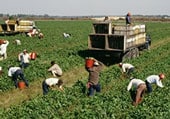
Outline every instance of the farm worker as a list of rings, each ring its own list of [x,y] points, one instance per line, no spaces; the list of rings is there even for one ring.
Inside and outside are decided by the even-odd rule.
[[[3,43],[3,44],[0,45],[0,54],[3,58],[4,59],[8,58],[7,57],[7,51],[6,53],[7,49],[8,44],[9,46],[9,41],[5,40]]]
[[[151,75],[147,77],[145,83],[146,81],[147,91],[149,93],[153,92],[152,91],[152,87],[151,84],[155,84],[159,87],[163,88],[164,87],[162,83],[162,81],[165,77],[165,75],[161,73],[162,74],[156,75]]]
[[[15,87],[18,88],[18,78],[19,78],[24,81],[27,87],[29,86],[29,84],[27,80],[25,79],[22,69],[19,67],[11,67],[11,65],[8,69],[8,76],[11,77],[12,77],[12,79],[14,82]]]
[[[21,41],[18,39],[17,39],[13,42],[17,45],[21,45]]]
[[[18,55],[18,59],[20,62],[20,64],[21,68],[25,68],[29,66],[30,61],[28,60],[30,60],[30,56],[26,49],[24,50],[23,51],[23,52]]]
[[[108,16],[105,16],[104,18],[104,22],[109,22],[110,21]]]
[[[34,26],[33,29],[29,32],[26,34],[30,37],[33,37],[38,34],[38,32],[36,28]]]
[[[59,65],[54,62],[56,61],[51,61],[51,67],[47,70],[51,72],[54,77],[61,76],[62,76],[62,72],[63,74],[62,70]]]
[[[49,88],[52,87],[56,86],[57,85],[62,92],[63,89],[62,84],[63,86],[63,81],[61,79],[55,78],[49,78],[45,79],[42,83],[43,95],[45,95],[49,92]]]
[[[66,39],[67,38],[71,37],[71,34],[67,33],[63,33],[63,35]]]
[[[144,94],[146,89],[146,85],[144,81],[140,79],[132,78],[130,78],[130,81],[128,85],[127,90],[131,92],[131,96],[133,100],[133,104],[135,106],[137,106],[142,100],[143,94]],[[133,99],[133,92],[135,92],[135,98]],[[133,86],[135,90],[134,91],[130,89],[132,88]]]
[[[38,38],[41,39],[44,37],[43,33],[40,32],[38,35]]]
[[[122,72],[124,76],[126,73],[127,76],[131,76],[129,75],[134,71],[135,67],[131,64],[127,63],[119,63],[119,67],[123,68],[122,69]]]
[[[0,75],[2,75],[3,71],[2,72],[2,67],[0,65]]]
[[[132,13],[128,12],[125,19],[126,19],[126,25],[130,25],[131,23],[131,14]]]
[[[93,58],[94,62],[92,67],[86,67],[86,71],[87,70],[89,74],[89,78],[87,84],[88,92],[88,96],[92,96],[94,94],[94,90],[96,90],[96,92],[100,92],[101,90],[101,88],[99,82],[99,74],[100,72],[103,68],[104,64],[102,62],[98,61],[97,60]]]

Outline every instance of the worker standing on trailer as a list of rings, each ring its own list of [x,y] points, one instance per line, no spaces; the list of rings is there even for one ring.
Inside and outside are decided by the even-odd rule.
[[[18,88],[18,78],[19,78],[24,81],[27,87],[29,86],[29,84],[27,80],[25,79],[24,74],[21,68],[19,67],[13,67],[11,65],[8,69],[8,76],[11,77],[12,77],[12,79],[14,82],[15,87]]]
[[[93,58],[92,60],[94,60],[94,62],[92,66],[91,67],[87,67],[86,65],[86,69],[89,73],[89,78],[87,84],[88,92],[88,96],[92,96],[94,94],[94,90],[96,90],[96,92],[100,92],[101,90],[101,88],[99,82],[99,74],[103,67],[103,63],[99,61],[97,61],[97,60]]]
[[[147,77],[145,83],[146,81],[147,91],[149,93],[153,92],[152,91],[152,87],[151,84],[155,84],[159,87],[163,88],[164,87],[162,83],[162,81],[165,77],[165,75],[161,73],[162,74],[156,75],[151,75]]]
[[[51,67],[47,70],[51,72],[54,77],[60,76],[58,77],[62,76],[62,72],[63,74],[62,70],[59,65],[54,62],[56,61],[51,61]]]
[[[128,85],[127,90],[131,92],[131,96],[133,100],[133,105],[136,106],[140,103],[141,103],[142,99],[146,89],[146,85],[144,81],[143,80],[134,78],[130,78],[130,81]],[[130,88],[134,87],[134,90]]]
[[[126,25],[130,25],[132,21],[131,20],[131,14],[132,13],[128,12],[125,19],[126,19]]]
[[[131,64],[127,63],[119,63],[119,67],[123,68],[122,69],[122,72],[125,77],[127,75],[129,78],[132,72],[134,72],[135,67]]]
[[[2,60],[7,58],[7,46],[9,45],[9,41],[5,40],[4,39],[3,44],[0,45],[0,54],[2,58]]]
[[[43,95],[45,95],[49,92],[49,88],[52,87],[56,86],[57,85],[61,91],[62,90],[63,90],[62,84],[63,86],[63,81],[61,79],[55,78],[48,78],[46,79],[42,82]]]

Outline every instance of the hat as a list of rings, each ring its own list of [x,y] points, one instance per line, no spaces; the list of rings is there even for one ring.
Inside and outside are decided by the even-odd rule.
[[[3,43],[6,44],[7,42],[5,39]]]
[[[120,68],[123,64],[124,63],[119,63]]]
[[[161,73],[162,74],[159,74],[160,79],[164,79],[165,77],[165,75]]]
[[[27,52],[26,48],[25,50],[24,48],[23,52]]]
[[[95,60],[94,65],[98,66],[100,64],[96,61]]]

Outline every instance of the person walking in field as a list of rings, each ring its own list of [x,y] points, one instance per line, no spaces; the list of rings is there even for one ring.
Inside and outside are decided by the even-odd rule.
[[[155,84],[159,87],[163,88],[164,87],[162,83],[162,81],[165,77],[165,75],[161,73],[162,74],[156,75],[151,75],[147,77],[145,83],[146,81],[147,91],[149,93],[153,92],[152,91],[152,85],[150,84]]]
[[[23,52],[18,55],[18,59],[20,62],[20,66],[21,68],[25,68],[29,66],[30,61],[28,60],[30,60],[30,56],[26,49],[24,50],[23,51]]]
[[[12,79],[14,82],[15,87],[18,88],[18,79],[19,79],[24,81],[27,87],[29,86],[28,79],[27,81],[22,70],[20,67],[14,67],[10,66],[8,69],[8,76],[11,77],[12,77]]]
[[[49,90],[49,88],[53,87],[58,86],[61,91],[63,91],[63,86],[62,88],[63,82],[61,79],[55,78],[49,78],[45,79],[42,83],[43,95],[44,95],[48,94]]]
[[[9,41],[5,40],[4,39],[3,44],[0,45],[0,54],[2,58],[2,60],[7,58],[7,46],[9,45]]]
[[[133,99],[133,105],[136,106],[143,101],[142,100],[142,99],[146,89],[146,85],[144,81],[140,79],[132,78],[131,78],[129,83],[127,87],[127,91],[130,91],[132,99]],[[131,88],[134,87],[134,90]]]
[[[133,72],[134,72],[135,67],[131,64],[127,63],[119,63],[119,67],[123,68],[122,69],[122,73],[125,77],[126,74],[129,78],[131,74]]]
[[[93,95],[95,90],[97,91],[95,92],[100,92],[101,90],[101,88],[99,82],[99,76],[100,72],[102,69],[104,65],[102,62],[95,60],[97,59],[92,59],[94,60],[94,63],[92,67],[86,67],[86,71],[87,70],[89,74],[89,78],[87,84],[88,92],[88,96],[92,96]]]
[[[50,72],[51,72],[54,77],[60,76],[58,77],[62,76],[62,72],[63,74],[62,70],[59,65],[54,62],[56,61],[51,61],[51,67],[47,70]]]

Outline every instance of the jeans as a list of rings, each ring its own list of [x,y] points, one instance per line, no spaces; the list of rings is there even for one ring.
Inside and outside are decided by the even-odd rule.
[[[24,81],[27,87],[29,86],[29,84],[27,80],[25,78],[23,73],[21,69],[18,69],[12,76],[12,78],[14,82],[15,87],[18,88],[18,78],[19,78]]]
[[[130,74],[134,71],[134,67],[131,68],[127,70],[127,75],[130,76]]]
[[[49,91],[49,86],[46,84],[45,79],[42,83],[43,95],[46,95]]]
[[[95,85],[91,84],[90,85],[90,86],[88,90],[89,92],[88,91],[88,96],[92,96],[94,94],[94,90],[96,90],[96,92],[100,92],[101,90],[100,84]]]
[[[152,87],[150,83],[146,80],[145,83],[146,81],[147,92],[150,93],[152,92]]]
[[[23,68],[27,68],[29,65],[29,63],[27,63],[21,62],[20,67]]]

